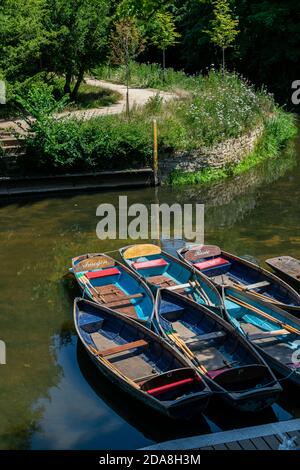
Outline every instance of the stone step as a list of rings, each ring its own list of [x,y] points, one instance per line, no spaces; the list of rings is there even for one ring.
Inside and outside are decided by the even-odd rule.
[[[5,147],[16,146],[20,146],[24,145],[24,142],[23,142],[19,139],[15,137],[1,137],[0,140],[2,146]]]

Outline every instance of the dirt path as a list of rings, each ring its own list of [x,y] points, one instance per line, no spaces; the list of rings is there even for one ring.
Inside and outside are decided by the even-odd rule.
[[[88,120],[95,117],[108,115],[119,114],[125,111],[126,103],[126,86],[96,79],[86,79],[85,82],[90,85],[110,89],[118,92],[122,95],[122,99],[117,103],[110,106],[85,110],[81,110],[61,113],[57,115],[57,118],[74,117],[79,119]],[[150,89],[146,89],[130,88],[129,91],[130,103],[130,107],[137,106],[144,106],[150,98],[158,94],[162,97],[164,102],[175,99],[177,95],[173,93]],[[15,119],[16,120],[4,121],[0,121],[0,130],[4,131],[9,129],[22,130],[26,130],[27,126],[25,120]]]

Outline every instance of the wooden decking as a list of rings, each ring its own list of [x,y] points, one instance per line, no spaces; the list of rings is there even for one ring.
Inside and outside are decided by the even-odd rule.
[[[291,420],[256,426],[203,435],[159,443],[142,450],[190,450],[194,449],[201,450],[278,450],[280,445],[285,441],[293,440],[293,449],[300,450],[300,419]]]

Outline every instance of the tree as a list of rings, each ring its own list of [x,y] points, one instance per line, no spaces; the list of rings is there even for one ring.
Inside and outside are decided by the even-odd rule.
[[[105,0],[46,0],[47,4],[47,9],[50,13],[50,19],[47,26],[55,38],[48,49],[44,51],[47,58],[48,66],[55,72],[65,76],[65,84],[64,89],[65,93],[70,94],[71,100],[76,100],[80,85],[86,72],[103,60],[105,56],[105,48],[107,40],[108,28],[108,2]],[[72,79],[76,79],[73,89],[71,89]]]
[[[239,20],[233,17],[232,11],[230,7],[229,0],[214,0],[213,3],[214,7],[213,10],[214,18],[210,24],[210,30],[206,31],[209,35],[212,42],[216,45],[222,49],[222,69],[224,75],[225,69],[225,50],[230,47],[231,47],[235,39],[239,32],[238,28]]]
[[[140,19],[150,20],[157,12],[161,11],[165,11],[173,2],[173,0],[121,0],[121,1],[117,9],[117,14],[124,17],[127,16],[133,16]]]
[[[27,78],[39,73],[44,66],[43,59],[43,50],[47,48],[52,39],[50,34],[45,27],[44,23],[48,21],[49,16],[45,6],[45,0],[28,0],[25,2],[22,0],[2,0],[0,7],[0,65],[7,79],[12,83],[17,81],[22,82]]]
[[[129,103],[129,87],[131,63],[144,49],[144,40],[135,18],[128,17],[119,20],[115,23],[113,32],[111,33],[110,40],[111,53],[110,56],[112,63],[120,65],[124,65],[126,69],[126,86],[127,90],[126,95],[126,113],[129,117],[130,108]]]
[[[181,35],[176,31],[173,14],[169,12],[158,12],[155,16],[153,22],[152,27],[150,27],[150,32],[151,42],[162,51],[163,65],[163,81],[165,81],[165,70],[166,66],[165,55],[166,49],[176,44],[177,40]]]

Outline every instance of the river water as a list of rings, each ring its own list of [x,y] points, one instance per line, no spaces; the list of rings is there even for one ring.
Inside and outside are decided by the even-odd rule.
[[[76,293],[68,281],[63,279],[72,257],[86,252],[115,250],[131,240],[100,241],[96,235],[96,208],[101,202],[117,204],[119,195],[118,191],[31,200],[4,201],[0,209],[0,258],[1,266],[0,291],[0,339],[5,341],[7,350],[7,365],[0,365],[0,449],[135,449],[160,441],[232,428],[300,417],[299,393],[296,388],[285,384],[280,400],[271,409],[252,415],[238,414],[217,400],[213,400],[205,414],[188,424],[171,422],[145,409],[99,375],[78,343],[72,320],[72,302]],[[284,254],[300,258],[300,185],[300,138],[278,158],[271,159],[255,169],[233,180],[200,187],[145,189],[120,192],[128,197],[128,203],[205,203],[205,241],[261,263],[267,258]],[[173,252],[183,241],[172,242],[162,241],[163,247]]]

